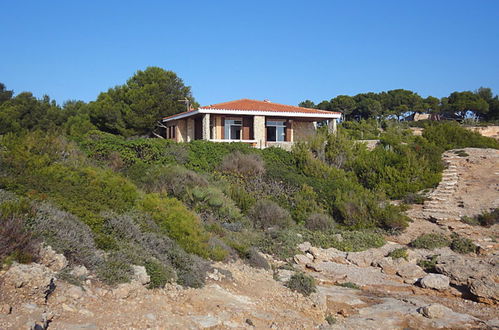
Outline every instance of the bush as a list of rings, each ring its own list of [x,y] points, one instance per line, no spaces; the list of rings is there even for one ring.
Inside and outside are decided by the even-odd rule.
[[[258,200],[250,211],[249,216],[253,222],[256,227],[262,229],[266,229],[270,227],[276,226],[280,228],[284,228],[288,227],[291,223],[291,219],[290,215],[288,211],[282,208],[277,204],[269,200]]]
[[[28,263],[36,260],[38,255],[38,249],[39,241],[35,239],[31,233],[25,227],[25,223],[32,211],[30,205],[24,200],[18,201],[6,201],[0,205],[0,269],[4,262],[17,261],[23,263]]]
[[[65,255],[71,263],[82,264],[91,269],[95,269],[102,261],[96,246],[91,229],[77,217],[67,212],[63,211],[48,203],[37,204],[35,216],[31,220],[30,225],[34,233],[41,238],[57,252]]]
[[[425,196],[422,195],[417,193],[411,193],[413,192],[409,193],[403,198],[403,202],[406,204],[424,204],[425,199],[426,200]]]
[[[210,236],[203,229],[199,219],[194,213],[189,211],[179,200],[155,193],[145,195],[141,201],[139,206],[145,213],[149,214],[163,232],[177,241],[182,248],[189,252],[197,254],[204,257],[209,257],[210,251],[207,243]]]
[[[426,272],[431,273],[437,273],[436,267],[438,255],[433,255],[425,259],[418,260],[417,264]]]
[[[168,281],[171,280],[172,276],[171,272],[161,263],[154,260],[149,260],[145,262],[145,266],[147,273],[150,277],[150,282],[148,288],[152,289],[153,288],[163,288]]]
[[[388,257],[390,257],[393,259],[398,259],[402,258],[406,260],[408,259],[408,257],[407,248],[399,248],[392,251],[388,254]]]
[[[305,296],[309,296],[312,293],[316,292],[316,284],[314,278],[310,276],[303,273],[297,273],[292,275],[288,282],[287,281],[286,286],[292,290],[300,293]]]
[[[248,264],[253,267],[258,268],[269,270],[271,267],[269,263],[255,248],[251,248],[249,251],[247,258]]]
[[[463,254],[472,253],[476,252],[477,248],[477,247],[470,239],[461,237],[459,235],[455,234],[456,235],[453,235],[452,241],[450,244],[450,248],[454,251]]]
[[[360,290],[360,287],[356,284],[352,282],[345,282],[343,283],[339,283],[335,285],[339,286],[352,289]]]
[[[334,325],[337,321],[335,317],[334,317],[330,314],[328,314],[325,318],[326,322],[330,325]]]
[[[256,154],[244,154],[238,151],[232,153],[225,156],[220,166],[220,170],[226,172],[233,173],[239,175],[243,177],[254,176],[259,176],[265,173],[265,169],[264,164],[260,156]]]
[[[320,213],[321,210],[317,202],[318,197],[317,194],[311,186],[304,184],[301,190],[295,194],[294,198],[293,217],[297,223],[301,224],[305,223],[308,218],[313,214]]]
[[[311,215],[306,219],[305,223],[305,227],[310,230],[325,231],[326,231],[330,230],[334,228],[334,221],[331,216],[328,215],[323,213],[315,213]]]
[[[133,273],[133,271],[130,264],[126,261],[116,257],[116,255],[111,255],[106,258],[104,262],[98,266],[97,271],[97,276],[104,282],[110,285],[129,282]]]
[[[299,253],[297,245],[303,242],[303,238],[294,230],[288,229],[283,229],[285,230],[271,231],[266,233],[256,244],[260,249],[264,253],[272,255],[282,260],[292,257]]]
[[[423,249],[427,249],[431,250],[435,249],[449,246],[451,242],[448,238],[441,234],[429,233],[431,234],[424,234],[420,236],[409,244],[414,248]]]
[[[446,150],[471,147],[482,148],[492,148],[499,149],[499,142],[492,138],[485,137],[476,132],[465,129],[455,122],[446,122],[442,123],[435,123],[426,126],[423,132],[423,137],[434,144],[442,147]]]
[[[499,208],[496,208],[489,212],[484,213],[478,216],[477,219],[481,226],[489,227],[495,224],[499,224]]]
[[[311,242],[313,246],[318,246],[325,249],[332,247],[345,252],[356,252],[365,250],[371,248],[378,248],[384,245],[386,242],[382,235],[378,233],[370,231],[331,231],[327,232],[311,231],[302,232],[303,240]]]

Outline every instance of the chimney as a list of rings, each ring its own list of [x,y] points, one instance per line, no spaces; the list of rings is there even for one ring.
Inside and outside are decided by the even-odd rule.
[[[271,103],[271,101],[267,99],[265,99],[264,102],[269,103]]]

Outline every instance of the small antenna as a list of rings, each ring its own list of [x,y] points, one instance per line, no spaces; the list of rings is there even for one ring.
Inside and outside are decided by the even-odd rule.
[[[188,111],[190,111],[191,110],[190,105],[190,101],[186,96],[184,99],[180,100],[177,101],[180,102],[181,102],[186,104],[187,110]]]

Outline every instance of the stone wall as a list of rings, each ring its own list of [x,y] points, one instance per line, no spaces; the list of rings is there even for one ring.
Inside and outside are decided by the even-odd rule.
[[[300,121],[294,120],[293,123],[293,142],[300,141],[307,139],[311,135],[315,134],[316,129],[315,128],[314,122],[304,121]]]
[[[175,137],[176,142],[185,142],[187,138],[187,131],[186,124],[186,120],[177,120],[172,123],[176,126],[176,139]]]
[[[257,148],[261,148],[265,147],[266,132],[265,123],[265,116],[254,116],[253,120],[254,136],[254,140],[256,140],[257,141],[256,146]]]
[[[468,129],[479,133],[483,136],[490,137],[497,139],[499,139],[499,126],[485,126],[483,127],[465,127]]]

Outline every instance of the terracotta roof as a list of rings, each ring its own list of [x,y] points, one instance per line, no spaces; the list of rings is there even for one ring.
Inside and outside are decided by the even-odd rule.
[[[268,101],[262,101],[247,99],[238,100],[215,104],[207,106],[200,107],[199,109],[210,109],[233,110],[261,111],[278,112],[293,112],[297,113],[318,114],[327,114],[336,113],[341,114],[338,112],[333,112],[288,105],[281,104]]]
[[[268,101],[262,101],[247,99],[237,100],[200,107],[194,110],[188,111],[165,117],[162,119],[163,121],[177,117],[184,118],[198,113],[203,113],[203,111],[229,111],[233,112],[242,111],[248,111],[253,112],[255,111],[270,112],[278,114],[280,113],[288,115],[293,114],[316,115],[321,115],[320,118],[329,117],[332,115],[339,115],[342,113],[301,107],[281,104]]]

